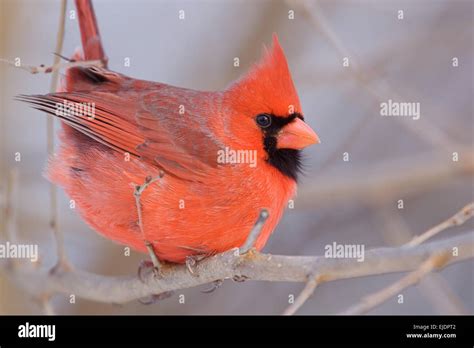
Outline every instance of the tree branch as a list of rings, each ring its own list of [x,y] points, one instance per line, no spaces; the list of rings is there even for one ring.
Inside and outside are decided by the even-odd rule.
[[[241,256],[238,248],[210,257],[198,263],[196,267],[199,277],[191,276],[184,265],[176,265],[164,264],[162,268],[163,279],[156,279],[151,275],[142,282],[135,276],[124,276],[112,277],[75,270],[50,273],[46,270],[10,269],[3,260],[0,264],[10,279],[26,290],[32,292],[36,295],[57,293],[72,294],[86,299],[108,303],[124,303],[151,295],[174,290],[194,287],[218,280],[244,276],[252,280],[292,282],[307,282],[308,275],[312,274],[321,282],[396,272],[411,271],[417,269],[427,258],[436,253],[451,253],[454,247],[458,248],[458,255],[448,259],[446,265],[465,260],[474,257],[474,231],[463,235],[412,247],[380,248],[366,251],[364,262],[360,263],[353,259],[329,259],[322,256],[283,256],[258,253],[252,250]]]
[[[364,313],[386,301],[395,293],[419,281],[425,276],[434,268],[434,264],[430,262],[431,268],[424,267],[426,261],[418,270],[400,280],[389,287],[375,294],[365,297],[360,303],[353,306],[342,314],[360,314]],[[411,247],[418,245],[440,232],[452,227],[461,225],[471,218],[474,214],[474,203],[470,203],[463,208],[450,218],[435,226],[405,245]],[[312,276],[309,279],[305,287],[292,305],[291,305],[284,311],[283,315],[294,315],[301,307],[312,295],[320,282],[316,277]],[[398,225],[398,232],[405,229],[402,225]],[[430,258],[439,256],[439,254],[435,254]],[[437,267],[441,267],[440,263]]]
[[[314,292],[319,283],[317,279],[314,277],[310,277],[310,278],[303,289],[294,302],[294,303],[289,306],[283,313],[283,315],[294,315],[312,295]]]
[[[448,314],[452,315],[467,314],[468,311],[462,301],[452,288],[450,284],[446,281],[443,275],[439,273],[430,273],[423,278],[419,283],[417,288],[421,293],[431,304],[434,310],[441,314]],[[380,217],[382,224],[386,226],[383,231],[384,239],[390,245],[401,245],[406,243],[406,241],[413,238],[413,233],[400,213],[392,210],[389,206],[384,206],[382,203],[374,202],[373,207],[377,212],[377,216]]]
[[[435,226],[430,229],[421,235],[414,237],[411,241],[407,243],[407,246],[415,246],[420,244],[431,238],[437,234],[451,227],[461,225],[474,216],[474,202],[471,202],[450,218]]]
[[[429,257],[426,261],[422,263],[420,267],[389,286],[377,292],[365,297],[358,303],[352,306],[340,314],[347,315],[356,315],[365,313],[385,302],[389,299],[398,294],[403,290],[417,283],[425,276],[434,270],[443,267],[450,258],[453,253],[445,252],[446,253],[435,254]]]

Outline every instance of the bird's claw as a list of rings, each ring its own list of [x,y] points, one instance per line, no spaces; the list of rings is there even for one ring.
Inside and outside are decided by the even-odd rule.
[[[150,305],[158,302],[159,301],[166,299],[172,296],[175,292],[176,291],[168,291],[158,294],[153,294],[150,296],[146,298],[144,298],[138,299],[138,302],[144,305]]]
[[[189,256],[186,256],[185,264],[188,271],[191,275],[195,277],[199,277],[199,276],[196,271],[197,265],[198,262],[202,260],[207,256],[205,255],[193,255]]]
[[[150,268],[153,273],[153,277],[158,279],[162,279],[163,278],[163,274],[161,273],[160,269],[155,266],[152,261],[148,260],[142,260],[138,268],[137,275],[140,280],[142,283],[146,283],[146,280],[150,271]],[[148,273],[144,274],[144,271],[148,271]]]
[[[212,286],[210,288],[200,291],[203,293],[211,293],[218,289],[220,287],[221,287],[224,281],[221,279],[219,279],[212,282]]]
[[[248,279],[250,278],[244,275],[235,275],[232,279],[234,280],[232,281],[239,282],[244,282]]]
[[[159,268],[157,268],[151,260],[142,260],[138,268],[137,275],[139,279],[142,283],[146,283],[146,280],[151,272],[153,273],[153,277],[159,279],[164,278]],[[148,297],[138,299],[138,302],[144,305],[150,305],[170,297],[174,294],[174,291],[168,291],[158,294],[153,294]],[[148,273],[143,273],[146,271]]]

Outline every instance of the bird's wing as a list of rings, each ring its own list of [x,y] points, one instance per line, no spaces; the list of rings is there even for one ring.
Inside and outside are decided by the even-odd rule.
[[[209,108],[212,103],[207,100],[211,94],[182,89],[166,85],[131,79],[104,69],[94,68],[82,68],[80,73],[90,75],[76,78],[75,91],[43,95],[17,96],[18,100],[27,102],[35,108],[58,117],[68,125],[101,143],[120,152],[127,152],[153,164],[174,175],[189,180],[200,180],[218,166],[217,153],[222,146],[215,137],[208,123],[209,119],[205,112],[212,112]]]

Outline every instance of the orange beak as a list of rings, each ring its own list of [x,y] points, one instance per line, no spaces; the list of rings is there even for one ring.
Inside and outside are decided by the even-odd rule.
[[[298,149],[302,149],[310,145],[315,144],[319,144],[320,140],[318,136],[305,122],[298,118],[297,117],[294,121],[284,126],[280,132],[277,136],[277,148]]]

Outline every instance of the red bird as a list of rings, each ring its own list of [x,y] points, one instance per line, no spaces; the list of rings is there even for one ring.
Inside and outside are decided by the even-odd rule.
[[[19,99],[62,120],[63,127],[57,152],[50,160],[47,172],[50,180],[62,187],[75,202],[79,212],[86,222],[103,236],[142,252],[147,252],[146,242],[151,243],[158,259],[181,263],[189,256],[208,255],[239,247],[244,243],[262,208],[267,208],[269,216],[255,245],[258,250],[262,249],[280,219],[289,199],[295,194],[297,177],[300,167],[300,149],[320,141],[305,121],[282,47],[274,34],[272,47],[248,73],[222,92],[198,91],[136,79],[99,67],[73,67],[68,69],[61,92],[46,95],[20,96]],[[77,1],[85,59],[105,59],[90,2]],[[139,218],[134,195],[134,185],[142,184],[146,177],[158,177],[161,170],[164,176],[150,184],[141,195],[142,230],[138,223]],[[237,157],[222,156],[231,154],[246,155],[244,163]],[[255,164],[247,162],[255,155]]]

